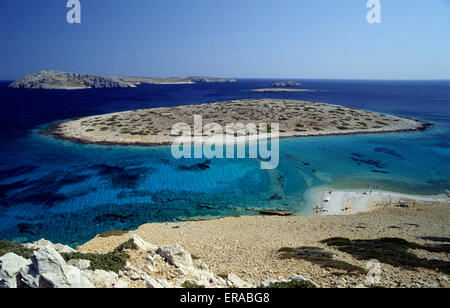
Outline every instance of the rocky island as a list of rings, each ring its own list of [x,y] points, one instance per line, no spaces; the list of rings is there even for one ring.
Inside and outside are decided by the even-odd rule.
[[[302,89],[298,89],[303,86],[302,85],[301,83],[294,81],[289,81],[285,82],[281,82],[273,83],[270,88],[266,88],[249,90],[252,92],[270,93],[291,92],[313,92],[316,90]]]
[[[10,88],[38,89],[55,90],[74,90],[96,88],[134,88],[138,85],[145,84],[187,84],[207,82],[236,82],[232,79],[207,77],[196,77],[196,76],[181,78],[183,77],[163,78],[139,77],[108,77],[89,74],[83,74],[66,72],[50,71],[40,71],[28,75],[10,84]]]
[[[301,83],[294,81],[288,81],[286,82],[280,82],[274,83],[273,82],[272,87],[276,88],[291,87],[301,87],[302,85]]]
[[[251,123],[279,124],[280,137],[293,137],[388,132],[422,130],[426,128],[431,124],[411,119],[404,118],[335,105],[296,100],[258,99],[248,99],[175,107],[137,110],[87,117],[63,122],[54,125],[44,132],[59,138],[89,144],[134,145],[153,145],[170,144],[180,136],[172,136],[172,127],[178,123],[185,123],[192,127],[194,122],[194,115],[202,115],[204,125],[215,123],[224,127],[230,123],[240,123],[244,125]],[[241,131],[237,137],[251,138],[256,136],[258,132],[252,131]]]

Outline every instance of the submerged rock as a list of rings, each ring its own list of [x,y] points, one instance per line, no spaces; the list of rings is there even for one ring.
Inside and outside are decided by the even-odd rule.
[[[276,210],[261,210],[258,212],[262,215],[275,216],[292,216],[292,213],[288,211]]]

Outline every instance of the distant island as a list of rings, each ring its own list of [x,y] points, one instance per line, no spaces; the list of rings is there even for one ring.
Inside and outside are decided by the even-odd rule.
[[[45,70],[29,74],[22,78],[13,82],[8,86],[11,88],[36,89],[57,90],[73,90],[97,88],[134,88],[138,85],[145,84],[191,84],[195,83],[224,82],[234,82],[237,80],[224,78],[204,77],[193,76],[189,77],[156,78],[146,77],[108,77],[88,74],[52,71]]]
[[[261,89],[254,89],[250,90],[250,92],[269,93],[292,92],[315,92],[315,90],[306,89],[302,89],[284,88],[263,88]]]
[[[186,123],[192,127],[194,115],[202,115],[204,124],[215,123],[224,126],[228,123],[241,123],[245,125],[249,123],[279,123],[281,137],[295,137],[367,133],[375,133],[422,130],[431,125],[420,121],[335,105],[295,100],[259,99],[249,99],[185,106],[137,110],[87,117],[56,124],[44,132],[60,139],[65,139],[87,144],[124,145],[152,145],[171,144],[178,136],[171,135],[171,129],[175,123]],[[257,132],[246,131],[244,135],[238,135],[238,137],[253,138]]]
[[[272,83],[271,88],[253,89],[249,91],[251,92],[270,93],[291,92],[312,92],[316,90],[302,89],[297,89],[303,86],[302,85],[302,84],[298,82],[294,81],[288,81],[286,82],[282,82]]]

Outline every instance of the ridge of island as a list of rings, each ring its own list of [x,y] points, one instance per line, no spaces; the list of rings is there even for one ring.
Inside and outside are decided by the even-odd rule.
[[[44,70],[38,72],[32,73],[11,83],[8,87],[13,88],[34,89],[57,90],[75,90],[97,88],[135,88],[139,85],[144,84],[191,84],[198,83],[221,82],[234,82],[237,80],[224,78],[206,77],[200,77],[196,76],[186,77],[159,78],[145,77],[118,77],[120,76],[110,77],[101,76],[90,74],[85,74]]]

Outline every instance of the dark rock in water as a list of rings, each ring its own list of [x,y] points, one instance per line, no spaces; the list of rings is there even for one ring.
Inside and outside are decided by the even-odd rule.
[[[270,201],[277,200],[282,200],[283,198],[283,196],[281,194],[277,193],[273,195],[269,198]]]
[[[43,227],[43,225],[41,224],[34,224],[24,223],[20,223],[17,225],[17,229],[18,227],[20,233],[23,233],[33,235],[37,235],[39,232]]]
[[[374,151],[380,153],[384,153],[398,158],[403,159],[402,155],[399,154],[393,150],[387,148],[381,147],[378,147],[374,148]]]
[[[262,215],[273,216],[292,216],[292,213],[288,211],[276,210],[261,210],[258,212]]]
[[[374,173],[389,174],[390,172],[378,170],[372,170],[373,174]]]
[[[0,170],[0,178],[2,179],[19,176],[24,174],[31,173],[40,167],[32,165],[31,165],[23,165],[12,169],[4,170]]]
[[[128,215],[110,214],[105,214],[103,215],[102,215],[95,217],[94,222],[97,223],[103,223],[107,222],[118,221],[122,223],[124,223],[131,218],[132,218],[132,215]]]
[[[201,163],[190,166],[179,166],[178,168],[179,170],[188,171],[192,171],[205,170],[210,169],[209,163],[210,165],[211,161],[209,160],[207,160],[203,163]]]
[[[102,164],[93,166],[92,169],[98,170],[99,175],[109,180],[114,188],[129,188],[133,189],[137,188],[146,175],[150,174],[153,170],[150,168],[132,168]]]
[[[293,81],[290,81],[286,82],[280,82],[272,84],[272,87],[276,88],[279,87],[300,87],[303,85],[298,82]]]
[[[349,158],[354,161],[359,165],[364,164],[368,165],[373,166],[379,169],[383,169],[387,166],[383,163],[377,160],[373,160],[369,159],[366,160],[361,158],[364,156],[354,153],[353,152],[353,157]]]

